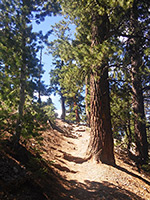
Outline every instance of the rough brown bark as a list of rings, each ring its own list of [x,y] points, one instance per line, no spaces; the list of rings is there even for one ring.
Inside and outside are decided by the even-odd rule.
[[[114,146],[113,145],[113,141],[111,123],[110,109],[109,92],[108,75],[108,71],[107,67],[103,67],[103,76],[102,74],[100,78],[100,74],[97,72],[93,72],[91,75],[91,85],[90,83],[91,89],[91,107],[90,105],[91,113],[91,134],[88,154],[89,154],[98,162],[100,162],[114,165],[115,163],[113,150]]]
[[[108,75],[108,71],[107,60],[105,57],[101,65],[94,65],[91,67],[90,88],[91,95],[90,102],[90,109],[91,119],[90,117],[91,134],[90,141],[87,153],[90,157],[92,157],[98,162],[106,163],[107,164],[113,165],[115,164],[114,153],[114,148],[112,132],[111,120],[110,109],[109,88]],[[100,44],[104,42],[107,37],[107,35],[109,31],[109,22],[108,17],[106,13],[102,16],[101,16],[97,13],[93,13],[93,20],[91,29],[92,33],[92,40],[91,45],[92,49],[95,46]]]

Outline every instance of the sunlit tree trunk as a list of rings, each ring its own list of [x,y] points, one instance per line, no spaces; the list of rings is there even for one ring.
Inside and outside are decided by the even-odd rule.
[[[87,154],[92,157],[98,162],[100,162],[113,165],[115,164],[114,153],[114,148],[112,132],[111,120],[110,109],[109,88],[108,75],[108,68],[107,64],[104,63],[100,65],[94,65],[91,67],[90,88],[90,97],[91,95],[90,101],[90,105],[91,119],[90,117],[91,134],[90,141]],[[105,40],[106,28],[106,24],[102,22],[101,27],[99,24],[99,16],[94,13],[93,15],[92,36],[92,47],[99,44]]]
[[[90,146],[90,154],[96,161],[109,164],[113,164],[115,163],[114,159],[113,148],[113,143],[112,130],[111,123],[110,108],[109,91],[108,76],[108,72],[107,67],[103,67],[103,75],[101,75],[97,72],[93,72],[91,75],[91,104],[90,108],[91,110],[91,124],[90,122],[91,128],[91,134],[89,148]],[[98,66],[97,69],[98,71]],[[95,78],[98,77],[100,78]]]

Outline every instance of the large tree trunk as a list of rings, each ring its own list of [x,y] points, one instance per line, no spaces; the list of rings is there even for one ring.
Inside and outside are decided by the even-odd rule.
[[[104,58],[101,65],[94,65],[91,67],[90,88],[91,95],[90,100],[90,107],[91,119],[90,117],[91,134],[90,141],[87,153],[88,153],[89,156],[94,158],[97,162],[100,162],[113,165],[115,164],[114,153],[114,146],[113,141],[111,121],[110,108],[109,90],[108,73],[107,58]],[[105,14],[101,16],[97,13],[93,13],[92,34],[92,41],[91,46],[92,48],[104,42],[107,37],[106,36],[109,30],[109,20],[107,14]]]
[[[104,66],[103,69],[103,75],[100,76],[99,72],[93,72],[91,75],[91,80],[90,84],[91,88],[91,107],[90,105],[91,113],[91,124],[90,122],[91,128],[91,134],[88,154],[94,158],[97,162],[100,162],[113,165],[115,164],[113,149],[114,149],[113,143],[112,130],[111,124],[110,107],[109,93],[108,74],[108,70],[106,66]],[[99,67],[97,67],[97,71],[99,71]]]
[[[146,125],[144,109],[144,104],[142,87],[142,83],[141,72],[143,64],[142,61],[142,57],[140,49],[140,45],[141,41],[140,40],[141,36],[139,30],[139,26],[137,12],[137,1],[135,0],[134,3],[131,13],[131,18],[130,22],[132,33],[132,34],[137,37],[134,37],[130,39],[130,44],[131,64],[131,68],[132,90],[132,95],[133,103],[132,108],[133,106],[134,122],[134,128],[136,144],[138,154],[140,163],[145,163],[148,158],[148,146],[146,130]]]

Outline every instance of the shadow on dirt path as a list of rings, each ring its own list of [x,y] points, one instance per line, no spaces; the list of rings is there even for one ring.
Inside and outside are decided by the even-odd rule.
[[[127,174],[139,179],[146,183],[146,184],[150,186],[150,181],[149,181],[134,173],[129,171],[126,169],[120,166],[117,166],[116,164],[115,168],[121,171],[126,173]]]
[[[67,180],[52,170],[50,166],[47,165],[47,163],[39,161],[34,155],[27,151],[24,147],[20,146],[20,152],[11,152],[11,154],[1,154],[0,164],[1,170],[1,175],[4,174],[0,182],[1,183],[0,192],[0,200],[62,200],[72,200],[70,199],[79,200],[111,200],[115,199],[122,200],[127,200],[136,199],[143,200],[139,196],[127,190],[122,189],[117,186],[105,181],[101,183],[87,180],[86,179],[84,184],[75,180]],[[54,167],[58,168],[62,171],[66,173],[78,173],[70,170],[68,168],[64,168],[60,165],[54,164]],[[41,170],[45,169],[45,171]],[[5,168],[2,167],[5,166]]]
[[[3,151],[0,151],[0,200],[76,200],[146,200],[150,199],[150,189],[149,187],[150,183],[149,178],[143,174],[139,174],[132,166],[127,164],[116,156],[117,165],[114,167],[102,164],[97,164],[90,160],[85,158],[85,154],[89,139],[89,130],[84,126],[71,126],[61,121],[57,121],[58,130],[48,130],[43,133],[43,140],[42,145],[38,145],[33,141],[29,143],[28,148],[22,145],[21,144],[17,152],[13,150],[9,142],[0,145],[0,146]],[[32,150],[32,146],[38,148],[38,151]],[[59,129],[63,130],[60,133]]]
[[[129,191],[110,183],[106,181],[101,183],[87,180],[86,179],[84,184],[73,180],[72,180],[69,182],[70,186],[70,190],[67,191],[68,195],[63,199],[70,200],[68,199],[83,200],[117,200],[131,200],[133,199],[142,200],[144,199],[135,194]]]

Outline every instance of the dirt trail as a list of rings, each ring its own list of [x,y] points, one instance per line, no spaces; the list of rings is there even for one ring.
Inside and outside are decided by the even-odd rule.
[[[53,161],[52,168],[62,177],[60,183],[64,190],[60,188],[60,192],[59,196],[51,199],[58,199],[93,200],[110,200],[141,199],[150,199],[150,179],[143,174],[138,172],[135,166],[131,163],[126,163],[124,162],[126,158],[124,154],[123,158],[117,154],[115,154],[116,160],[116,167],[109,166],[104,164],[98,164],[91,160],[86,161],[85,159],[86,150],[88,145],[90,134],[90,130],[85,126],[70,125],[61,121],[62,120],[57,120],[57,126],[59,129],[52,131],[45,132],[43,136],[44,138],[42,150],[43,152],[43,158],[48,161]]]

